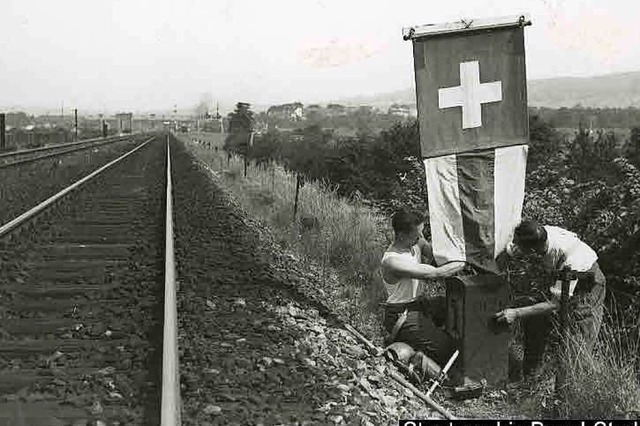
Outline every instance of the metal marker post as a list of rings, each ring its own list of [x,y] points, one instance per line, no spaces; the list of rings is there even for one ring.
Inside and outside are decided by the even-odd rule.
[[[76,109],[74,109],[75,131],[75,141],[79,140],[78,139],[78,116],[77,114],[78,110]]]
[[[569,289],[572,271],[562,273],[561,297],[560,300],[559,323],[559,331],[560,339],[557,357],[557,369],[555,387],[556,398],[562,401],[563,397],[564,387],[566,383],[566,367],[564,363],[563,355],[566,355],[568,310]]]

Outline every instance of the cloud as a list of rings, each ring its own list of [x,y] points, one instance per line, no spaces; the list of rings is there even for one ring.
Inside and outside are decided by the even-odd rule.
[[[338,40],[334,39],[327,43],[313,46],[305,46],[299,49],[299,55],[302,62],[307,65],[313,68],[326,68],[339,67],[357,63],[372,57],[380,53],[384,48],[377,43],[358,41],[352,41]]]

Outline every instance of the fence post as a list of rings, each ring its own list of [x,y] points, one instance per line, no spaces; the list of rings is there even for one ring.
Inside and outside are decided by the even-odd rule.
[[[272,193],[274,191],[275,179],[275,165],[272,161],[271,166],[271,189]]]
[[[296,185],[295,198],[294,205],[293,220],[295,221],[296,219],[298,207],[299,194],[302,182],[302,178],[300,174],[296,174]]]

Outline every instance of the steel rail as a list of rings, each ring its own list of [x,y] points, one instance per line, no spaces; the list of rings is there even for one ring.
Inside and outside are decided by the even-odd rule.
[[[120,142],[125,140],[128,138],[115,138],[115,139],[96,141],[89,142],[85,141],[83,145],[76,147],[72,147],[69,149],[56,151],[51,153],[46,154],[29,158],[25,158],[5,163],[0,163],[0,168],[6,168],[45,159],[54,157],[74,152],[101,146],[112,143]],[[28,152],[22,151],[23,155]]]
[[[91,179],[127,157],[151,142],[155,138],[150,138],[150,139],[131,150],[114,160],[103,166],[50,197],[29,210],[0,227],[0,237],[3,237],[14,229],[35,216],[69,193],[73,191]]]
[[[161,426],[181,426],[180,395],[180,386],[178,365],[179,361],[177,337],[177,316],[175,268],[174,248],[172,187],[169,136],[167,136],[167,148],[166,197],[166,221],[165,244],[165,270],[164,303],[163,348],[163,369],[162,373]]]

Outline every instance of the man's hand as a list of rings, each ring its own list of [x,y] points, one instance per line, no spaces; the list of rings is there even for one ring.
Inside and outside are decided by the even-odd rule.
[[[513,323],[518,316],[517,309],[513,309],[509,308],[495,314],[494,317],[498,322],[505,322],[508,324],[513,324]]]
[[[501,271],[505,271],[506,270],[509,263],[510,257],[509,253],[505,250],[504,249],[496,258],[496,263],[498,267]]]
[[[466,265],[466,262],[460,261],[453,261],[436,268],[437,272],[437,277],[446,277],[451,276],[463,270]]]

